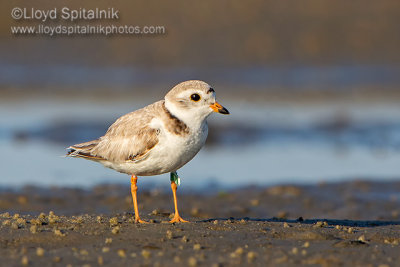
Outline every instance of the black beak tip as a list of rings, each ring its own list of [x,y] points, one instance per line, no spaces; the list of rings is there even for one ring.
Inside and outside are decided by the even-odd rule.
[[[230,114],[228,110],[224,107],[218,110],[219,113],[227,115]]]

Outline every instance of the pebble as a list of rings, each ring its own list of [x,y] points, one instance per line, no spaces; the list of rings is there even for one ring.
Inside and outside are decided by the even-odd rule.
[[[2,225],[5,226],[10,226],[11,224],[11,220],[6,220],[2,222]]]
[[[39,247],[36,249],[36,255],[40,257],[44,256],[45,250],[43,248]]]
[[[362,235],[358,238],[358,242],[359,241],[366,243],[367,242],[364,235]]]
[[[120,227],[118,226],[116,226],[110,231],[114,234],[118,234],[120,231]]]
[[[188,261],[188,265],[191,266],[197,266],[197,262],[196,258],[192,257],[189,257]]]
[[[297,247],[293,247],[291,252],[293,253],[291,254],[297,255],[298,253],[298,248]]]
[[[125,250],[121,249],[120,248],[117,252],[118,256],[122,258],[126,258],[126,254]]]
[[[141,253],[142,257],[146,259],[149,259],[151,256],[151,252],[149,250],[143,249]]]
[[[213,223],[215,225],[219,224],[218,223],[218,220],[214,220]]]
[[[200,244],[194,244],[193,247],[194,250],[200,250],[202,248]]]
[[[341,230],[342,228],[342,226],[338,225],[337,225],[334,227],[338,230]]]
[[[17,222],[12,222],[11,224],[11,228],[16,230],[17,229],[21,228],[20,227]]]
[[[106,238],[105,240],[105,244],[111,244],[112,242],[112,238]]]
[[[167,230],[166,233],[167,240],[168,239],[173,239],[173,234],[171,230]]]
[[[112,217],[109,221],[111,227],[119,225],[118,224],[118,218],[116,217]]]
[[[102,217],[100,216],[98,216],[97,215],[96,220],[98,223],[102,223]]]
[[[53,262],[56,263],[60,262],[61,261],[61,257],[57,256],[53,258]]]
[[[302,255],[305,256],[307,255],[307,252],[304,248],[301,252]]]
[[[97,259],[97,261],[99,265],[103,265],[104,263],[103,257],[101,256],[100,255]]]
[[[243,248],[239,247],[232,253],[231,252],[231,257],[236,257],[241,256],[244,252]]]
[[[36,234],[38,231],[38,227],[36,225],[32,225],[29,229],[32,234]]]
[[[351,227],[349,227],[347,231],[349,232],[347,233],[351,233],[350,234],[354,232],[354,229]]]
[[[185,236],[183,236],[181,240],[182,242],[186,243],[190,240]]]
[[[10,212],[4,212],[6,213],[2,213],[0,216],[4,218],[10,218],[11,217],[9,213]]]
[[[108,253],[110,250],[110,248],[108,247],[103,247],[102,250],[103,253]]]
[[[13,215],[13,219],[17,219],[21,216],[17,213]]]
[[[54,232],[55,235],[58,236],[63,237],[67,235],[64,233],[62,233],[62,231],[58,229],[55,229]]]
[[[284,222],[283,225],[284,228],[290,228],[290,225],[286,222]]]
[[[137,257],[137,254],[133,252],[134,253],[132,253],[129,255],[133,258]]]
[[[249,253],[248,251],[247,258],[249,263],[254,261],[256,257],[257,256],[255,252],[251,251]]]
[[[29,261],[27,256],[23,256],[21,260],[21,264],[25,266],[29,264]]]
[[[83,249],[81,249],[80,252],[81,255],[85,256],[89,255],[89,252],[87,250]]]
[[[310,244],[307,240],[303,245],[304,248],[308,248],[310,245]]]

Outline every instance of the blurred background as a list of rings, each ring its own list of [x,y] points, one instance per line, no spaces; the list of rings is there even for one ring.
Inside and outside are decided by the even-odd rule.
[[[199,189],[210,185],[227,188],[242,185],[266,185],[286,183],[311,183],[358,179],[390,180],[400,177],[400,2],[395,0],[331,1],[326,0],[284,1],[112,1],[22,1],[2,1],[0,15],[0,158],[1,166],[0,187],[14,187],[28,185],[89,187],[101,183],[129,183],[129,177],[104,168],[98,164],[78,159],[64,158],[65,148],[72,144],[91,140],[104,134],[110,124],[121,115],[161,99],[176,84],[187,79],[202,79],[215,88],[219,102],[229,109],[231,116],[212,115],[209,120],[210,135],[206,146],[195,159],[180,170],[183,185]],[[10,33],[10,26],[39,25],[38,21],[14,21],[9,14],[14,7],[43,9],[68,7],[89,9],[114,7],[120,11],[120,19],[116,21],[101,20],[88,23],[95,25],[163,25],[166,29],[166,34],[131,36],[64,36],[14,35]],[[141,183],[164,185],[169,183],[169,176],[142,178]],[[74,25],[61,21],[51,21],[45,25]],[[87,24],[86,20],[75,24]]]

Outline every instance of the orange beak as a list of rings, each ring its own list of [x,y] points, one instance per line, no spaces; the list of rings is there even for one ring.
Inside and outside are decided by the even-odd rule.
[[[210,108],[215,112],[223,114],[230,114],[229,111],[217,102],[213,103],[215,104],[210,105]]]

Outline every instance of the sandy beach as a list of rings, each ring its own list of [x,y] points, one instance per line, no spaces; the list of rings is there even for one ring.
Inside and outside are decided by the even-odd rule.
[[[142,218],[150,222],[149,224],[134,224],[129,186],[115,185],[101,185],[88,190],[65,188],[46,188],[26,187],[20,190],[2,190],[0,197],[0,222],[1,266],[98,266],[103,265],[128,266],[240,266],[248,264],[256,266],[292,266],[301,264],[315,266],[397,266],[400,259],[399,249],[400,237],[400,182],[378,182],[358,181],[354,182],[303,186],[288,185],[265,187],[250,187],[214,193],[191,192],[183,187],[178,189],[180,212],[182,217],[192,222],[184,224],[167,224],[173,210],[171,192],[151,188],[139,190],[139,205]]]

